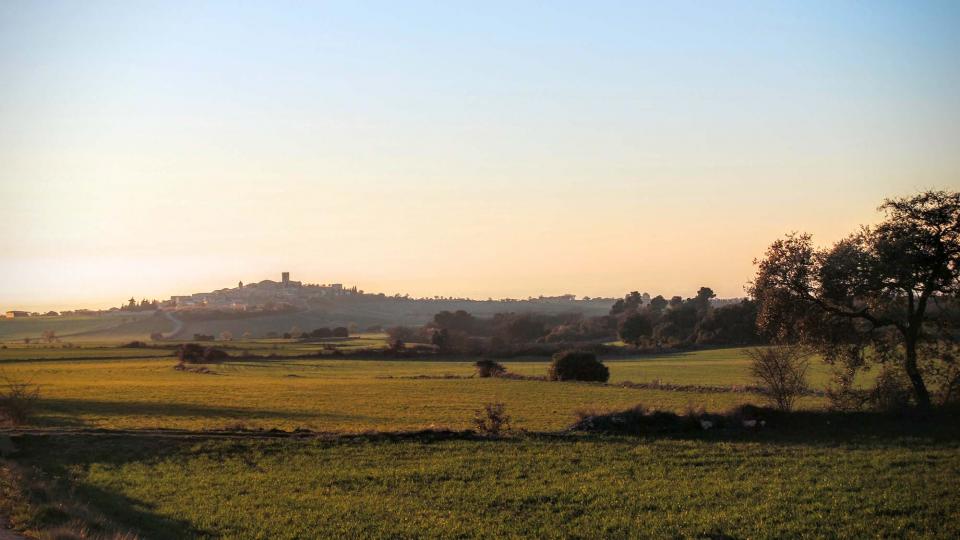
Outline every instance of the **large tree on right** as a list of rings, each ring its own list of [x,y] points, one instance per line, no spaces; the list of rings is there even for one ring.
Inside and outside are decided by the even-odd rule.
[[[870,361],[892,363],[902,368],[918,406],[925,408],[931,406],[930,373],[942,373],[943,363],[955,363],[952,353],[957,343],[957,300],[960,293],[960,193],[947,191],[927,191],[911,197],[887,199],[879,209],[886,217],[876,226],[867,226],[827,249],[815,248],[810,235],[793,233],[772,243],[761,260],[756,261],[758,272],[749,290],[758,303],[758,325],[761,331],[779,340],[801,342],[816,347],[828,361],[844,360],[851,363]]]

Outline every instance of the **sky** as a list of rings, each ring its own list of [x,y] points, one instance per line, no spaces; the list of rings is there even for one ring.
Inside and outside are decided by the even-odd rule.
[[[875,210],[884,198],[931,188],[960,190],[960,2],[361,2],[73,2],[4,0],[0,13],[0,310],[119,306],[128,297],[164,298],[290,274],[292,278],[315,283],[339,282],[373,292],[500,298],[563,294],[618,297],[631,290],[691,297],[704,284],[723,297],[741,296],[766,245],[788,231],[808,231],[825,246],[880,217]]]

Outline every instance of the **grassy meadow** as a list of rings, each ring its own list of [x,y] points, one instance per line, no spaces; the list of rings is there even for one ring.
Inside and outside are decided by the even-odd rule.
[[[294,343],[281,340],[236,341],[228,344],[230,353],[274,354],[276,358],[232,361],[210,366],[212,374],[173,370],[172,350],[128,349],[98,342],[70,348],[31,345],[0,348],[0,369],[6,377],[39,384],[43,396],[28,427],[38,432],[14,437],[20,451],[13,464],[53,484],[120,530],[131,530],[146,538],[218,538],[609,537],[956,537],[960,498],[954,486],[960,479],[960,445],[954,429],[885,434],[775,430],[757,433],[706,433],[665,437],[618,437],[565,432],[579,410],[620,409],[639,404],[675,412],[701,406],[716,412],[761,399],[749,392],[654,390],[617,386],[624,381],[736,387],[750,382],[744,350],[725,349],[608,360],[612,384],[475,378],[470,360],[404,360],[291,357],[331,346],[369,348],[383,338],[373,335],[326,343]],[[68,505],[22,495],[8,475],[0,475],[0,502],[17,528],[34,532],[72,520]],[[463,435],[374,435],[429,429],[469,430],[475,411],[486,402],[503,402],[513,420],[514,434],[501,440]],[[242,428],[291,431],[301,428],[334,434],[326,438],[266,438],[252,434],[220,438],[202,431]],[[512,373],[544,375],[545,359],[504,362]],[[815,387],[826,384],[827,369],[815,364],[811,378]],[[811,412],[824,408],[823,398],[808,397],[800,405]],[[78,432],[77,428],[105,428],[124,432]],[[192,434],[156,431],[175,428]]]
[[[282,358],[321,349],[323,344],[294,344],[276,349],[277,343],[239,342],[231,347],[261,354],[276,354],[279,358],[250,361],[234,361],[212,366],[212,375],[172,370],[175,361],[170,350],[93,347],[70,349],[26,349],[23,353],[49,360],[32,362],[14,362],[15,349],[0,350],[0,367],[6,376],[40,385],[44,396],[34,420],[36,426],[55,427],[218,429],[230,426],[289,430],[298,428],[337,432],[389,431],[434,428],[469,429],[474,411],[488,401],[505,403],[516,428],[532,431],[559,430],[572,423],[577,410],[626,408],[638,404],[679,412],[698,405],[717,412],[744,403],[759,403],[758,395],[740,392],[690,392],[617,387],[622,381],[735,386],[750,383],[744,354],[741,349],[713,350],[648,358],[608,360],[612,385],[572,382],[554,383],[532,380],[474,379],[471,361]],[[540,359],[505,363],[509,371],[527,375],[544,375],[549,362]],[[340,344],[348,347],[363,346],[377,339],[359,337]],[[805,398],[801,405],[808,408],[822,406],[821,398]],[[117,358],[90,360],[55,360],[71,353],[81,358]],[[822,384],[826,371],[817,369],[815,379]]]
[[[54,476],[68,478],[77,493],[117,521],[153,539],[201,537],[283,539],[306,538],[477,538],[481,537],[596,538],[675,537],[699,538],[904,537],[955,538],[960,531],[956,518],[960,503],[955,487],[960,471],[960,449],[956,442],[945,444],[922,440],[865,442],[692,439],[647,439],[604,437],[521,437],[502,440],[306,440],[185,441],[166,438],[23,438],[27,462]]]

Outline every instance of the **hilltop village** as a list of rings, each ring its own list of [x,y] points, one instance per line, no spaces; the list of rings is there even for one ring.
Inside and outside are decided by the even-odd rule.
[[[346,296],[362,295],[363,291],[355,287],[347,288],[340,284],[307,284],[291,280],[289,272],[282,272],[280,282],[266,279],[259,282],[244,284],[241,280],[236,287],[182,296],[173,296],[167,301],[161,303],[161,307],[170,308],[177,310],[204,309],[227,309],[241,311],[260,309],[271,310],[286,307],[303,307],[314,301]]]

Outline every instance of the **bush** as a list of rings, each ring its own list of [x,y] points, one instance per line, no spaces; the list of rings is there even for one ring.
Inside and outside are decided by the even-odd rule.
[[[510,418],[506,413],[506,409],[504,403],[488,403],[482,408],[476,411],[474,419],[474,424],[478,433],[482,435],[494,437],[498,436],[503,432],[510,430]]]
[[[563,381],[569,380],[606,382],[609,378],[609,369],[597,359],[595,354],[582,351],[564,351],[554,355],[548,371],[548,380]]]
[[[326,327],[321,327],[323,328],[318,328],[310,332],[309,337],[314,338],[318,338],[320,339],[333,337],[333,330]]]
[[[39,399],[40,393],[39,387],[32,384],[9,379],[4,376],[2,386],[0,386],[0,419],[10,424],[15,425],[23,424],[27,421]]]
[[[476,368],[477,376],[483,378],[494,377],[498,377],[506,373],[506,368],[501,364],[493,360],[484,359],[478,361],[474,364]]]
[[[188,343],[180,346],[178,350],[178,358],[181,363],[217,363],[227,360],[230,356],[224,351],[214,347],[205,347],[201,345],[193,343]]]
[[[212,347],[208,347],[204,350],[203,359],[204,363],[217,363],[225,361],[230,358],[229,354],[222,350]]]
[[[774,412],[770,409],[765,409],[749,405],[744,405],[722,413],[708,413],[702,408],[690,408],[683,414],[646,408],[642,404],[622,411],[597,412],[593,411],[577,411],[577,420],[569,429],[576,431],[645,435],[663,433],[695,432],[722,429],[746,429],[750,430],[765,428],[768,424],[768,420],[774,420]]]
[[[907,409],[911,405],[913,393],[909,383],[903,375],[902,371],[885,366],[878,375],[874,385],[869,394],[868,399],[869,404],[876,410],[883,411],[895,411]]]
[[[777,345],[769,347],[749,349],[747,355],[751,361],[749,368],[750,373],[761,387],[765,389],[765,397],[781,411],[790,411],[800,396],[807,392],[808,388],[806,377],[809,366],[809,352],[802,348],[794,346]]]

